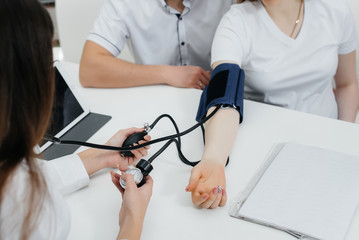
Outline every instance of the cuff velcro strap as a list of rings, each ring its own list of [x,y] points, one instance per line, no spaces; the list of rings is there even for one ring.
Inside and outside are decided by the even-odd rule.
[[[211,78],[209,84],[203,91],[201,97],[196,119],[199,122],[202,118],[206,116],[207,111],[213,106],[220,105],[225,105],[233,107],[239,112],[240,116],[240,122],[244,121],[243,120],[243,106],[244,84],[244,71],[236,64],[223,63],[219,65],[215,68],[211,74]]]

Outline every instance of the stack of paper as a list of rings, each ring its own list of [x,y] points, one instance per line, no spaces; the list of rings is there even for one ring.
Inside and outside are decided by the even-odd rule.
[[[231,209],[232,216],[286,231],[299,237],[303,236],[314,239],[337,240],[344,239],[359,202],[359,157],[352,156],[328,150],[292,143],[287,143],[279,145],[266,161],[246,190]]]

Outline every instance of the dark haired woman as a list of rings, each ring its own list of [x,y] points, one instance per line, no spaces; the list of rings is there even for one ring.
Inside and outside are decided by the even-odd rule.
[[[51,20],[47,12],[41,5],[38,0],[0,0],[0,7],[0,154],[0,239],[66,239],[70,229],[70,214],[62,195],[76,190],[87,185],[89,181],[89,175],[105,167],[116,167],[125,170],[129,164],[147,154],[146,148],[133,151],[135,158],[124,158],[116,152],[91,149],[48,162],[37,160],[37,156],[34,152],[35,147],[46,131],[51,112],[54,87],[54,80],[52,62],[52,40],[53,28]],[[127,226],[127,222],[135,221],[142,223],[152,189],[152,181],[150,177],[145,185],[138,189],[135,185],[131,176],[125,175],[130,192],[120,190],[124,197],[120,217],[120,229],[119,238],[139,238],[142,224],[136,229],[132,229]],[[107,144],[120,146],[129,135],[142,129],[131,128],[126,130],[121,130],[109,140]],[[142,205],[140,208],[134,208],[131,199],[139,199]],[[118,186],[118,174],[112,173],[113,182]],[[150,140],[148,135],[145,140]]]

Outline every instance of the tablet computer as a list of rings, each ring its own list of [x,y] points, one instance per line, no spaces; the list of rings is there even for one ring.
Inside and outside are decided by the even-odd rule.
[[[57,61],[54,63],[55,83],[55,87],[54,100],[52,112],[52,116],[50,120],[49,126],[45,135],[47,136],[60,138],[62,136],[72,128],[91,112],[79,95],[75,88],[74,81],[71,77],[66,71],[61,62]],[[39,149],[41,153],[53,143],[44,140],[39,143]]]

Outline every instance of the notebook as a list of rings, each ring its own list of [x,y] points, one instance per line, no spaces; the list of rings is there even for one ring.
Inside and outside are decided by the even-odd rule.
[[[340,240],[344,239],[349,228],[359,202],[359,157],[320,148],[293,143],[283,143],[277,145],[271,152],[246,189],[240,195],[231,207],[230,212],[231,216],[285,231],[298,238],[305,237],[311,239]]]

